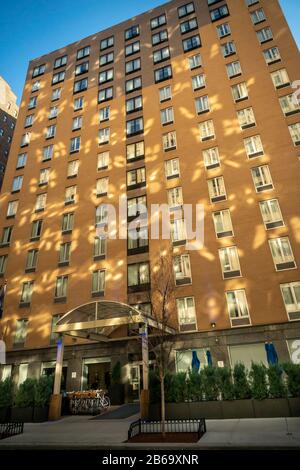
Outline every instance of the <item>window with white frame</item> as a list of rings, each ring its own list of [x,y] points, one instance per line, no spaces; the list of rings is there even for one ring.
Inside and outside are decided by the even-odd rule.
[[[57,117],[58,115],[58,110],[59,110],[58,106],[51,106],[49,112],[48,117],[49,119],[53,119]]]
[[[29,145],[31,136],[32,135],[28,132],[24,134],[21,137],[21,141],[20,146],[23,147]]]
[[[224,23],[222,24],[217,26],[217,30],[218,36],[220,39],[227,36],[231,34],[231,31],[229,23]]]
[[[204,95],[206,96],[197,97],[195,100],[195,103],[196,113],[199,115],[210,111],[210,105],[208,95]]]
[[[79,136],[71,139],[70,144],[70,153],[78,152],[80,149],[81,140]]]
[[[161,123],[162,125],[166,125],[174,122],[174,112],[173,107],[169,107],[162,110],[161,111]]]
[[[172,131],[163,135],[163,150],[166,151],[173,149],[175,149],[177,146],[176,131]]]
[[[55,136],[56,132],[56,125],[52,125],[48,126],[46,130],[46,134],[45,138],[48,139],[53,138]]]
[[[27,127],[28,127],[32,126],[34,121],[34,116],[33,114],[31,115],[26,116],[24,124],[25,129]]]
[[[281,290],[286,310],[290,320],[300,320],[300,282],[298,281],[296,282],[292,282],[280,285]]]
[[[268,165],[263,165],[261,166],[252,168],[251,171],[254,184],[256,191],[257,192],[261,192],[267,190],[273,189],[273,184],[270,171]]]
[[[171,99],[172,97],[172,95],[171,86],[166,86],[159,89],[159,96],[160,102],[163,102]]]
[[[62,298],[66,298],[67,296],[68,280],[68,276],[66,275],[61,276],[57,277],[56,281],[55,292],[55,298],[57,299]]]
[[[226,65],[227,72],[229,80],[230,79],[236,77],[242,74],[242,71],[240,61],[237,60],[227,64]]]
[[[63,214],[62,223],[62,233],[70,232],[73,230],[74,222],[74,213],[65,213],[67,214]]]
[[[38,251],[37,249],[32,249],[27,252],[26,267],[26,271],[33,271],[37,268]]]
[[[98,226],[102,226],[108,223],[108,215],[109,213],[108,208],[106,204],[100,204],[96,209],[95,225]]]
[[[281,88],[289,85],[290,84],[290,80],[287,72],[285,68],[284,68],[271,73],[271,77],[274,85],[276,89],[280,89]]]
[[[5,246],[10,244],[13,228],[12,226],[8,227],[4,227],[2,233],[1,241],[0,245]]]
[[[82,125],[82,120],[83,120],[82,116],[77,116],[73,118],[72,125],[72,130],[77,130],[81,129]]]
[[[188,62],[190,70],[192,70],[201,66],[202,65],[202,61],[201,56],[200,54],[196,54],[188,58]]]
[[[131,161],[140,159],[144,158],[144,150],[145,152],[144,145],[144,141],[140,141],[135,143],[127,145],[126,149],[126,153],[127,161]]]
[[[248,98],[248,91],[247,86],[245,82],[243,82],[232,86],[231,88],[234,101],[237,102],[244,100]]]
[[[219,249],[219,255],[221,266],[223,278],[224,279],[232,278],[241,276],[241,272],[239,260],[238,251],[236,246],[230,246],[232,247],[227,247]]]
[[[175,159],[172,159],[165,161],[165,170],[166,178],[169,179],[175,178],[179,177],[180,173],[179,166],[179,159],[177,158],[173,158]]]
[[[100,124],[102,122],[108,121],[110,118],[110,106],[106,106],[106,107],[100,109],[99,112],[99,120]]]
[[[205,150],[204,149],[202,153],[203,155],[203,159],[205,167],[207,170],[221,166],[220,165],[219,152],[218,147],[214,147]]]
[[[17,213],[19,201],[17,200],[13,201],[9,201],[8,204],[7,208],[7,212],[6,216],[9,217],[15,217],[16,213]]]
[[[237,289],[239,290],[227,291],[226,293],[226,297],[229,315],[232,326],[245,326],[250,324],[249,310],[248,307],[245,290],[243,289]]]
[[[240,126],[242,130],[255,126],[256,124],[253,108],[249,107],[244,109],[237,111],[237,115],[239,123]]]
[[[284,225],[284,223],[279,203],[277,199],[272,199],[270,200],[260,201],[260,203],[259,203],[262,216],[264,224],[266,229],[270,229],[280,227]]]
[[[42,211],[45,209],[46,205],[47,195],[46,193],[41,193],[43,194],[38,194],[36,197],[35,212]]]
[[[23,181],[23,176],[17,176],[13,178],[12,188],[12,192],[17,192],[21,190],[22,189]]]
[[[254,158],[260,156],[264,154],[264,151],[260,136],[256,135],[251,137],[244,139],[244,144],[248,158]]]
[[[48,145],[43,148],[43,152],[42,161],[44,162],[52,159],[53,153],[53,145]]]
[[[258,40],[262,44],[269,41],[273,39],[273,35],[272,31],[270,27],[266,27],[256,32]]]
[[[128,218],[133,218],[147,213],[147,201],[146,196],[142,196],[133,198],[127,200],[127,214]]]
[[[233,235],[233,230],[230,211],[229,209],[224,209],[226,210],[217,211],[212,214],[213,218],[214,225],[217,238],[221,238],[234,236]]]
[[[226,195],[225,185],[223,176],[221,176],[208,180],[208,186],[210,199],[212,203],[220,202],[221,201],[226,200],[227,196]]]
[[[28,327],[28,319],[19,319],[18,321],[17,319],[15,333],[13,341],[14,346],[18,346],[20,347],[24,346],[26,340]]]
[[[145,167],[141,167],[143,168],[138,168],[127,172],[127,188],[130,189],[134,189],[138,187],[142,187],[146,185],[146,171]]]
[[[77,160],[73,160],[68,163],[67,173],[67,177],[70,178],[76,177],[78,174],[79,165],[79,161]]]
[[[184,254],[176,256],[173,259],[173,267],[176,285],[190,284],[191,282],[191,267],[190,258],[189,254]]]
[[[110,129],[108,126],[107,128],[103,128],[99,130],[99,145],[108,144],[110,140]]]
[[[232,55],[236,53],[236,47],[234,41],[229,41],[221,45],[221,49],[223,57],[225,58]]]
[[[0,275],[2,275],[2,277],[5,273],[7,262],[7,260],[8,256],[6,255],[1,255],[0,258]]]
[[[59,259],[58,261],[59,265],[65,265],[69,264],[70,260],[71,246],[71,242],[61,243],[59,250]]]
[[[96,186],[96,195],[98,196],[102,196],[107,194],[108,192],[109,181],[109,177],[105,177],[97,179]]]
[[[185,297],[181,298],[177,298],[176,301],[178,318],[179,326],[181,331],[189,331],[197,329],[197,324],[196,315],[195,302],[194,297]]]
[[[65,193],[65,204],[70,204],[74,203],[76,199],[77,187],[74,185],[66,188]]]
[[[173,244],[177,245],[185,243],[187,238],[186,228],[186,224],[184,219],[175,219],[171,221],[171,236]]]
[[[175,209],[182,206],[183,205],[183,201],[182,188],[180,187],[174,187],[176,188],[172,188],[167,191],[168,197],[169,210]]]
[[[17,162],[16,169],[21,169],[25,167],[27,160],[27,154],[25,153],[21,153],[23,154],[19,154],[17,158]]]
[[[31,240],[35,240],[40,238],[42,230],[43,222],[42,220],[36,220],[32,222]]]
[[[77,111],[83,109],[84,101],[84,97],[79,97],[74,99],[74,105],[73,103],[74,109],[74,111]]]
[[[285,116],[287,116],[300,112],[300,105],[297,98],[296,99],[294,94],[290,94],[279,98],[279,102],[282,110]]]
[[[206,86],[205,75],[203,74],[198,74],[200,75],[193,76],[192,79],[192,85],[193,91],[195,91],[203,88]]]
[[[295,269],[296,265],[293,253],[290,242],[288,237],[282,237],[278,238],[270,239],[269,242],[271,252],[276,270],[277,271],[289,269]]]
[[[295,146],[299,146],[300,144],[300,122],[287,126],[289,127],[289,131],[293,142]]]
[[[273,63],[275,63],[281,60],[281,56],[278,47],[270,47],[272,48],[265,49],[263,52],[264,57],[267,64],[270,65]]]
[[[101,294],[103,295],[105,288],[105,270],[101,269],[97,270],[92,273],[92,294]]]
[[[20,302],[22,304],[30,304],[32,296],[34,283],[33,281],[27,281],[29,282],[24,282],[22,286],[22,290]]]
[[[49,183],[50,172],[50,168],[44,168],[40,170],[39,181],[39,186],[46,185]]]
[[[104,258],[106,254],[106,250],[107,240],[105,236],[96,236],[94,240],[94,245],[93,254],[94,258]]]
[[[254,25],[258,24],[266,20],[266,17],[263,8],[260,8],[255,10],[250,13],[251,19]]]
[[[61,88],[57,88],[53,90],[52,93],[51,97],[51,101],[55,101],[59,99],[60,99],[61,95],[61,90],[62,92]]]
[[[97,165],[97,169],[98,171],[107,169],[109,164],[109,151],[105,151],[107,152],[100,152],[102,153],[98,154]]]
[[[201,141],[205,141],[210,140],[215,138],[215,134],[214,125],[212,120],[207,120],[209,121],[205,121],[199,124],[200,137]]]

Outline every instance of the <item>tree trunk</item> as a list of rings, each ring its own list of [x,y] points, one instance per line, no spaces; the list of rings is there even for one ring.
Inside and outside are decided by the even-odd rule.
[[[164,438],[165,436],[165,391],[164,376],[161,376],[161,381],[160,379],[161,387],[161,431]]]

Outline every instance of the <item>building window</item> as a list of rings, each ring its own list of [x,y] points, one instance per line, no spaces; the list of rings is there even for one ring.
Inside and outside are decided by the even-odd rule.
[[[74,82],[74,87],[73,92],[76,93],[83,92],[81,91],[87,90],[88,86],[88,78],[85,78]]]
[[[183,47],[184,52],[189,52],[187,51],[193,50],[201,46],[201,42],[200,37],[199,35],[194,35],[182,41]]]
[[[290,80],[288,75],[286,69],[281,69],[271,73],[271,77],[274,85],[276,89],[279,89],[287,86],[290,85]]]
[[[156,64],[163,61],[168,60],[170,57],[170,51],[169,47],[165,47],[161,49],[159,49],[153,52],[153,63]]]
[[[47,194],[45,193],[41,193],[43,194],[39,194],[36,196],[35,211],[36,212],[44,211],[46,206]]]
[[[30,142],[31,136],[31,135],[28,131],[28,133],[23,134],[21,138],[21,141],[20,146],[23,147],[28,146]]]
[[[8,256],[6,255],[1,255],[0,258],[0,276],[3,276],[5,273],[7,262],[7,260]]]
[[[49,112],[48,117],[49,119],[53,119],[57,117],[58,113],[58,108],[59,110],[58,106],[53,106],[52,108],[51,106]]]
[[[51,125],[47,127],[46,132],[45,138],[47,139],[54,138],[56,133],[56,125]]]
[[[250,13],[251,19],[254,25],[256,25],[266,20],[266,17],[263,9],[262,8],[258,8],[260,9],[254,10],[254,11]]]
[[[99,142],[98,140],[99,145],[101,145],[108,144],[110,140],[110,128],[108,127],[99,130]]]
[[[34,78],[38,76],[43,75],[45,72],[46,66],[47,65],[44,64],[34,67],[32,74],[32,78]]]
[[[135,143],[127,145],[126,149],[126,153],[127,161],[128,162],[136,160],[139,160],[144,158],[144,142],[142,141],[140,141]]]
[[[142,77],[139,76],[132,79],[126,81],[125,86],[125,90],[127,94],[132,92],[136,90],[138,90],[142,88]]]
[[[13,178],[12,189],[12,193],[19,192],[22,188],[23,180],[23,176],[17,176]]]
[[[143,133],[144,129],[144,127],[143,118],[138,118],[126,122],[126,131],[127,137]]]
[[[80,75],[88,72],[89,70],[89,63],[88,61],[78,64],[75,68],[75,76],[79,76]]]
[[[52,159],[53,153],[53,145],[49,145],[43,148],[43,152],[42,161],[44,162]]]
[[[42,220],[37,220],[32,222],[31,239],[32,241],[35,240],[39,239],[41,235],[42,230],[42,226],[43,222]]]
[[[273,184],[270,172],[269,167],[268,165],[265,165],[257,167],[251,169],[252,176],[256,192],[261,192],[267,190],[273,189]]]
[[[80,137],[75,137],[71,139],[70,144],[70,153],[78,152],[80,150],[80,146],[81,142]]]
[[[111,52],[107,54],[105,54],[100,56],[99,63],[100,67],[103,66],[107,65],[114,62],[114,54],[115,53]]]
[[[269,240],[269,243],[272,256],[276,271],[278,271],[296,268],[296,264],[290,242],[288,237],[282,237],[280,238],[276,238]]]
[[[134,54],[140,51],[140,41],[136,41],[130,44],[125,47],[125,55],[126,57]]]
[[[205,167],[207,170],[219,167],[220,166],[219,151],[217,147],[215,147],[213,148],[207,149],[202,152],[203,156],[204,163]]]
[[[199,115],[210,111],[210,105],[208,95],[204,95],[206,96],[202,96],[195,99],[195,103],[196,113]]]
[[[254,113],[252,107],[250,107],[237,111],[237,115],[239,123],[240,126],[242,130],[255,126],[256,124]]]
[[[273,39],[273,35],[272,31],[270,27],[266,27],[256,32],[257,36],[258,39],[261,44],[265,43]]]
[[[166,86],[159,89],[159,98],[161,103],[168,100],[172,99],[172,93],[171,86]]]
[[[146,196],[142,196],[133,198],[127,200],[127,215],[128,219],[132,219],[139,216],[147,214],[147,205]]]
[[[36,249],[32,249],[27,252],[26,268],[25,269],[26,272],[31,272],[36,270],[37,264],[38,254],[38,250]]]
[[[217,238],[232,237],[233,235],[233,230],[230,212],[229,208],[224,210],[218,211],[213,213],[213,218],[215,230]]]
[[[55,59],[54,64],[54,69],[64,66],[67,64],[67,55],[66,55],[59,57]]]
[[[33,115],[28,115],[25,119],[24,127],[26,128],[32,126],[34,121],[34,115],[32,114]]]
[[[30,305],[32,296],[34,283],[33,281],[23,282],[21,297],[20,302],[21,305]]]
[[[245,82],[241,82],[243,83],[240,83],[231,87],[232,91],[233,98],[236,103],[246,99],[248,98],[248,91],[247,86]]]
[[[198,27],[197,19],[195,18],[193,18],[191,19],[181,23],[180,26],[181,35],[182,34],[184,34],[190,31],[197,29]]]
[[[66,275],[61,276],[57,277],[56,281],[55,292],[55,300],[66,299],[67,295],[68,280],[68,276]]]
[[[62,72],[59,72],[53,75],[52,80],[52,85],[54,85],[58,83],[63,82],[65,78],[65,71],[60,71]]]
[[[281,212],[279,203],[277,199],[273,199],[269,200],[261,201],[259,203],[262,216],[264,224],[266,229],[271,229],[279,227],[284,226],[283,218]]]
[[[113,99],[113,87],[109,87],[98,91],[98,103],[100,103]]]
[[[110,117],[110,106],[106,106],[106,107],[100,109],[99,112],[99,120],[100,124],[102,122],[109,121]]]
[[[67,243],[62,243],[60,246],[59,253],[59,257],[58,264],[61,265],[65,266],[69,264],[70,260],[71,244],[71,242],[65,242]]]
[[[169,107],[164,109],[160,111],[161,117],[161,123],[163,126],[174,122],[174,112],[173,107]]]
[[[247,155],[249,159],[264,155],[264,151],[260,136],[258,135],[244,139],[244,144]]]
[[[197,68],[201,66],[202,66],[202,61],[201,56],[199,53],[188,58],[188,61],[190,70],[196,69]]]
[[[139,36],[140,32],[140,30],[139,25],[135,25],[125,30],[124,36],[125,34],[125,40],[129,40],[134,38],[135,37]]]
[[[177,298],[176,300],[178,319],[180,331],[190,331],[197,330],[196,312],[195,308],[195,304],[194,297],[184,297],[182,298]]]
[[[212,203],[214,203],[222,201],[227,199],[224,180],[223,176],[221,176],[208,180],[208,186],[210,199]]]
[[[242,289],[238,290],[230,291],[226,292],[226,297],[229,315],[232,327],[237,326],[245,326],[250,324],[249,310],[248,307],[245,290]]]
[[[77,188],[76,186],[69,186],[71,187],[67,187],[65,191],[65,205],[66,205],[70,204],[75,203]]]
[[[217,30],[218,36],[220,39],[227,36],[231,34],[231,32],[230,25],[228,23],[224,23],[222,24],[217,26]]]
[[[226,67],[229,80],[230,79],[241,75],[242,73],[241,66],[239,61],[235,61],[228,64],[226,64]]]
[[[168,41],[168,32],[165,28],[165,30],[160,31],[157,33],[152,35],[152,45],[155,46],[164,42]]]
[[[95,271],[92,274],[92,295],[95,296],[102,296],[104,295],[105,285],[105,270],[100,269]]]
[[[289,320],[300,320],[300,281],[280,285],[281,290],[287,314],[288,314]]]
[[[128,265],[128,292],[140,291],[149,289],[150,281],[149,262],[143,262],[135,264]]]
[[[221,49],[223,57],[225,58],[232,55],[236,53],[236,47],[234,42],[233,41],[229,41],[224,44],[221,45]]]
[[[60,99],[61,95],[61,88],[57,88],[52,91],[51,100],[51,101],[55,101],[59,99]]]
[[[77,57],[76,55],[77,60],[81,59],[85,57],[89,56],[90,52],[90,46],[86,46],[82,48],[77,51]]]
[[[233,246],[219,249],[219,255],[221,266],[223,278],[224,279],[232,278],[241,276],[241,272],[237,247]]]
[[[51,168],[44,168],[40,170],[39,181],[39,186],[47,185],[49,183],[50,169]]]
[[[94,259],[104,259],[106,255],[106,249],[107,239],[103,236],[96,236],[94,240],[94,248],[93,255]]]
[[[84,101],[84,97],[79,97],[74,99],[74,111],[77,111],[83,109]]]
[[[215,134],[214,125],[212,120],[207,120],[209,121],[205,121],[199,124],[199,128],[200,136],[201,141],[205,141],[210,140],[215,138]]]
[[[146,186],[146,172],[145,167],[144,167],[136,169],[132,170],[131,170],[127,172],[127,189],[134,189],[141,188]]]
[[[69,233],[73,230],[74,222],[74,213],[65,213],[67,214],[63,214],[62,221],[62,233]]]
[[[195,91],[199,90],[203,88],[205,88],[206,84],[205,79],[205,75],[203,74],[198,74],[200,75],[193,76],[192,79],[192,83],[193,91]]]
[[[167,23],[167,19],[165,14],[162,14],[156,17],[151,19],[150,22],[150,26],[152,30],[161,26],[165,25]]]
[[[114,46],[114,36],[109,36],[111,37],[106,38],[102,40],[101,39],[100,46],[100,50],[104,50],[113,46]]]
[[[28,320],[26,319],[18,319],[16,323],[15,335],[14,336],[13,343],[14,347],[23,347],[25,344],[27,334],[28,324]]]
[[[105,177],[97,179],[96,186],[96,193],[97,197],[107,195],[108,191],[109,182],[109,178],[108,177]]]
[[[293,124],[288,126],[292,140],[295,146],[299,146],[300,144],[300,122]]]
[[[279,102],[282,110],[285,116],[289,116],[296,113],[300,112],[300,106],[298,101],[294,96],[294,94],[290,94],[279,98]]]
[[[169,65],[164,67],[163,67],[154,71],[155,83],[158,83],[165,80],[172,78],[172,69],[171,65]]]
[[[128,255],[131,255],[146,252],[148,251],[148,228],[146,227],[140,227],[128,230],[127,247],[128,245]]]
[[[11,226],[9,227],[4,227],[2,232],[2,236],[0,245],[3,246],[7,246],[10,244],[12,233],[13,227]]]
[[[177,9],[178,13],[178,17],[181,18],[195,12],[194,2],[190,2],[184,5],[183,5]]]
[[[77,160],[73,160],[68,163],[67,172],[67,178],[73,178],[77,176],[78,174],[79,165],[79,161]]]
[[[172,242],[174,246],[184,245],[186,243],[187,237],[185,220],[183,219],[175,219],[171,221],[171,236]]]
[[[192,283],[191,272],[190,256],[187,254],[182,254],[184,255],[175,256],[173,259],[173,267],[176,285],[178,286]]]
[[[229,11],[227,5],[224,5],[220,7],[210,11],[210,14],[212,22],[219,20],[225,17],[229,16]]]
[[[8,203],[7,210],[7,218],[10,218],[15,217],[16,213],[17,213],[18,205],[19,201],[15,200],[17,201],[11,201]]]
[[[141,111],[143,108],[143,103],[142,96],[139,96],[129,99],[126,100],[126,113],[129,114],[133,112]]]
[[[168,202],[169,208],[170,211],[175,210],[182,207],[183,203],[183,199],[182,188],[180,187],[174,187],[176,188],[172,188],[167,191],[168,198]]]
[[[176,149],[177,145],[177,142],[176,133],[174,130],[163,135],[163,149],[164,151],[168,151],[174,149]]]
[[[259,0],[245,0],[246,2],[246,4],[248,7],[257,3],[258,3]]]
[[[109,151],[105,151],[107,152],[100,152],[102,153],[98,154],[97,165],[97,169],[98,171],[107,169],[109,164]]]
[[[77,117],[73,118],[72,125],[72,131],[81,129],[82,125],[82,120],[83,120],[82,116],[75,116]]]
[[[177,158],[173,158],[175,159],[172,159],[165,161],[165,170],[166,178],[168,179],[177,178],[180,176],[179,163],[179,159]]]
[[[265,60],[268,65],[281,61],[281,58],[280,53],[278,47],[273,47],[263,51],[263,53]]]
[[[108,222],[108,210],[107,205],[102,204],[96,208],[95,226],[98,227],[100,227],[106,225]]]
[[[99,84],[103,84],[108,82],[113,81],[114,77],[114,69],[109,69],[102,72],[100,72],[99,77]]]
[[[128,62],[126,62],[125,66],[125,70],[126,74],[129,74],[137,71],[141,69],[141,59],[139,58],[137,59],[135,59]]]

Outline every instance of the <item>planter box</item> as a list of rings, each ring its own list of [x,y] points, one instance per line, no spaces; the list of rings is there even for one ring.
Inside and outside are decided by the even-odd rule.
[[[189,417],[189,404],[187,403],[166,403],[166,419],[188,419]]]
[[[283,398],[284,399],[273,399],[257,400],[253,400],[254,412],[256,418],[265,418],[282,417],[286,417],[290,416],[290,411],[287,399]]]
[[[222,419],[230,419],[249,418],[253,418],[255,417],[253,404],[252,400],[248,399],[243,400],[221,401],[222,413]]]
[[[294,397],[292,398],[288,398],[288,400],[290,411],[292,417],[300,417],[300,397]]]
[[[14,422],[25,422],[23,423],[33,422],[33,407],[13,407],[12,410],[11,417],[11,421]]]
[[[33,413],[33,421],[36,422],[43,422],[48,421],[48,416],[49,410],[47,406],[45,407],[35,407]]]
[[[1,407],[0,410],[0,423],[6,423],[10,422],[11,414],[11,408],[9,407]]]

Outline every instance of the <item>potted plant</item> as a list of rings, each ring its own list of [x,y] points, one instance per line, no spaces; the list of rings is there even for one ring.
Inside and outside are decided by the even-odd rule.
[[[36,381],[35,379],[27,378],[19,387],[16,394],[13,408],[12,409],[12,422],[33,422],[33,415],[35,395]]]
[[[4,423],[10,421],[13,392],[13,384],[11,379],[7,377],[4,381],[0,381],[0,423]]]
[[[121,365],[119,361],[114,365],[111,376],[111,384],[109,387],[109,392],[110,400],[112,405],[120,405],[124,404],[124,394],[125,390],[124,385],[121,381]]]
[[[34,412],[33,416],[34,422],[42,422],[48,420],[48,412],[50,397],[52,393],[53,385],[53,378],[45,375],[40,377],[36,384],[35,390],[34,405]]]
[[[300,417],[300,364],[287,363],[283,365],[284,372],[286,373],[287,377],[288,400],[291,412],[291,416],[296,417]]]

